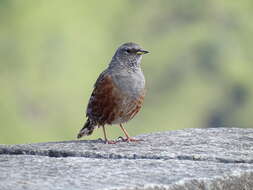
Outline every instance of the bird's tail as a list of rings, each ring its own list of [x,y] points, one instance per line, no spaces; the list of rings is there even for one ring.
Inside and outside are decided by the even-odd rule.
[[[92,134],[94,129],[96,128],[96,123],[91,121],[92,120],[88,119],[87,120],[85,123],[83,127],[80,131],[77,136],[77,138],[80,138],[84,136],[88,136]]]

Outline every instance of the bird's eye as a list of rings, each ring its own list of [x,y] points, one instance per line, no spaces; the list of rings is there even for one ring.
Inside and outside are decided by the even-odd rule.
[[[126,49],[127,54],[128,53],[131,53],[131,50],[130,49]]]

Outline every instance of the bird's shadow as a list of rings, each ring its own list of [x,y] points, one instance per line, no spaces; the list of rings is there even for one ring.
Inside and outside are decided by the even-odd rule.
[[[59,143],[64,144],[74,143],[81,144],[79,143],[84,144],[82,143],[87,144],[106,144],[106,141],[101,138],[97,139],[91,140],[75,140],[65,141],[61,141],[47,142],[47,144],[55,144]],[[123,137],[119,136],[118,138],[114,140],[116,142],[114,143],[125,142],[125,139]],[[37,143],[40,144],[42,143]]]
[[[60,143],[64,144],[75,143],[79,143],[77,144],[81,143],[85,143],[89,144],[94,143],[104,143],[106,142],[102,139],[96,139],[94,140],[75,140],[65,141],[61,141],[47,142],[47,144],[53,144]]]

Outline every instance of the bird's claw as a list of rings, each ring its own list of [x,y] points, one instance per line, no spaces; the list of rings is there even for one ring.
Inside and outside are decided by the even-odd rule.
[[[120,135],[117,139],[117,141],[124,141],[124,138],[121,136]]]
[[[121,136],[120,136],[115,140],[106,140],[104,141],[106,145],[107,144],[115,144],[119,142],[129,142],[127,143],[132,142],[139,142],[144,140],[140,139],[135,139],[130,137],[128,138],[124,138]]]
[[[96,139],[101,142],[105,141],[101,138]]]

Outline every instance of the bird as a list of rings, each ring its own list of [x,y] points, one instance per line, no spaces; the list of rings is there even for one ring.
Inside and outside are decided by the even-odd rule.
[[[106,125],[119,125],[126,137],[127,138],[122,138],[124,142],[135,142],[140,140],[130,137],[124,126],[122,125],[132,119],[140,110],[143,104],[146,91],[145,84],[145,78],[141,68],[141,60],[143,55],[149,53],[149,51],[142,49],[138,44],[131,42],[127,42],[118,47],[107,68],[101,73],[96,81],[86,109],[86,115],[87,119],[77,136],[78,139],[82,137],[91,135],[96,128],[102,127],[104,136],[104,140],[106,144],[115,144],[117,141],[108,140],[105,128]]]

